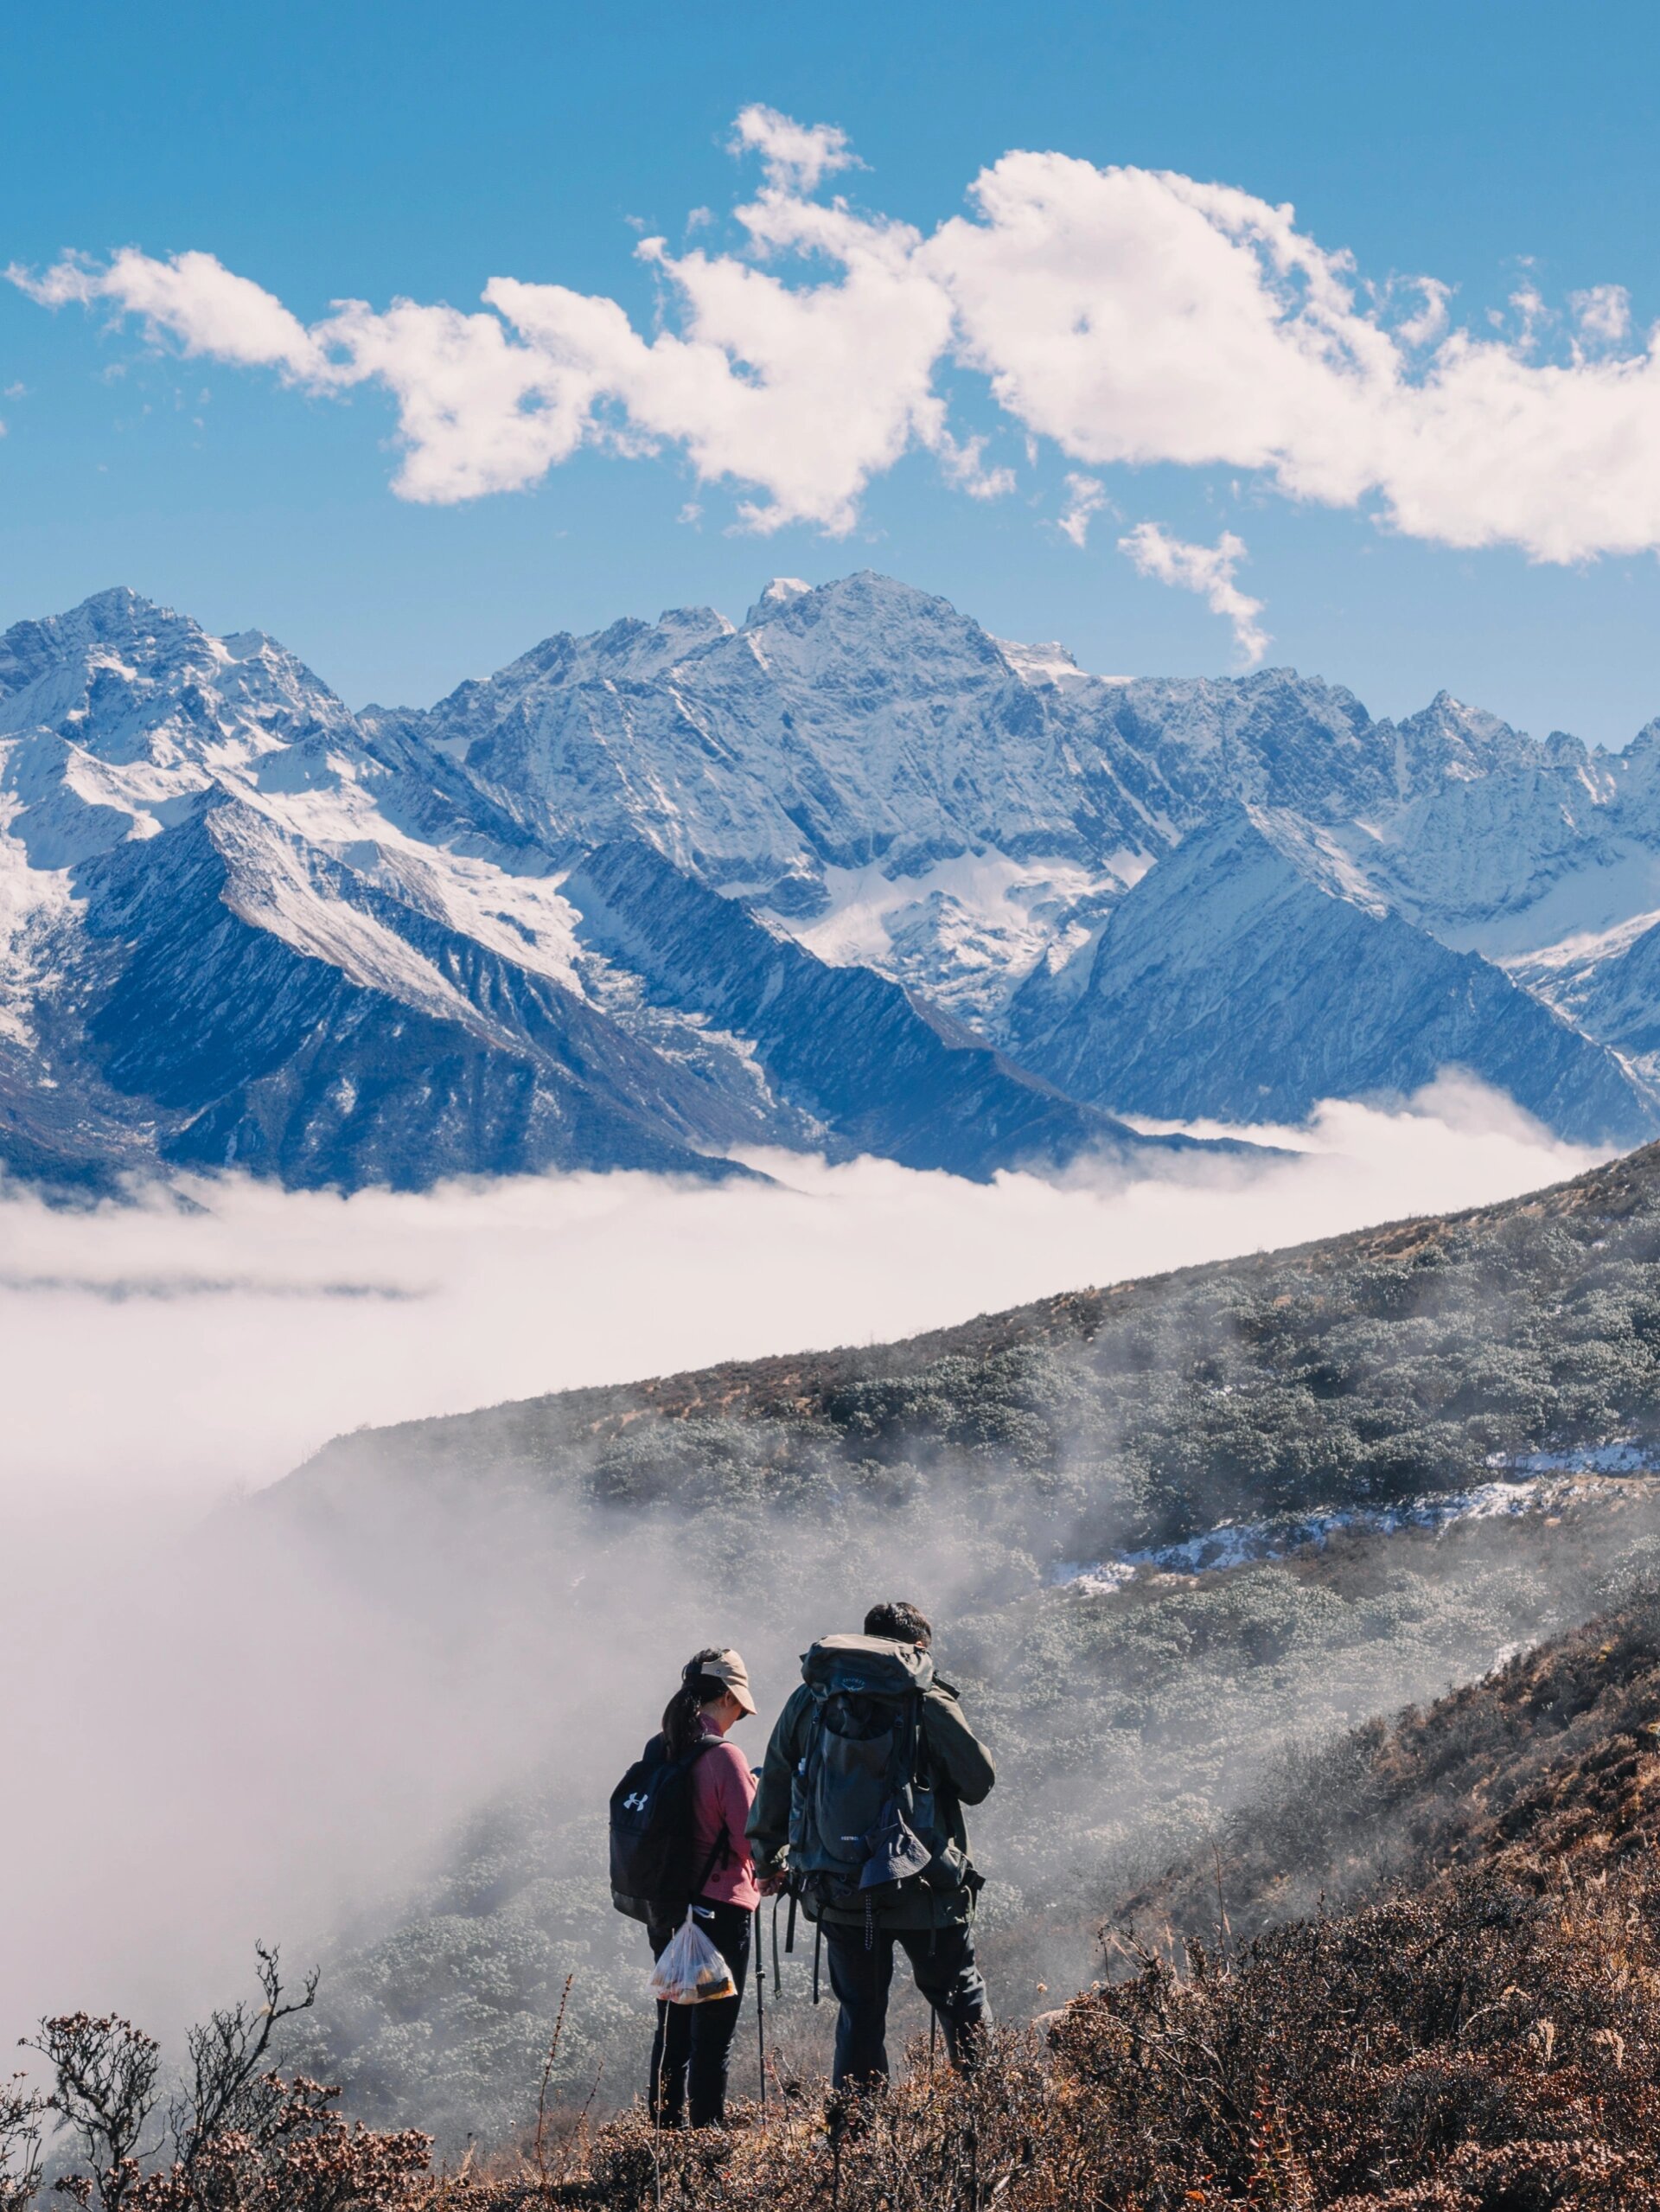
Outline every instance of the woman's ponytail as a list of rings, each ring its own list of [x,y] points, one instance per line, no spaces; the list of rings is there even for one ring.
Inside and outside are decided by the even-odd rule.
[[[706,1647],[696,1653],[682,1671],[682,1685],[669,1700],[662,1717],[661,1728],[667,1757],[676,1759],[684,1756],[699,1739],[701,1711],[705,1704],[715,1701],[728,1687],[723,1681],[702,1673],[705,1663],[721,1658],[721,1647]]]

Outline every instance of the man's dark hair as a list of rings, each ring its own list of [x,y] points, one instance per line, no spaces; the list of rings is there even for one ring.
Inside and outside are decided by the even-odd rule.
[[[864,1622],[864,1633],[869,1636],[878,1637],[925,1647],[931,1643],[931,1625],[918,1607],[906,1601],[887,1601],[874,1606],[868,1611]]]

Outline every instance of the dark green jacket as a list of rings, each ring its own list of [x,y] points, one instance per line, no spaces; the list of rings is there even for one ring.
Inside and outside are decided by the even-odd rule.
[[[936,1824],[966,1853],[967,1842],[961,1806],[981,1803],[995,1784],[993,1761],[966,1723],[956,1690],[937,1678],[923,1697],[919,1726],[923,1751],[923,1778],[935,1791]],[[772,1733],[746,1828],[758,1875],[777,1872],[788,1850],[793,1775],[805,1753],[813,1694],[804,1684],[791,1695]],[[916,1879],[906,1882],[883,1901],[877,1915],[883,1927],[913,1928],[961,1924],[972,1914],[972,1891],[935,1892]],[[864,1906],[826,1907],[821,1916],[828,1922],[863,1925]],[[808,1917],[820,1916],[805,1899]]]

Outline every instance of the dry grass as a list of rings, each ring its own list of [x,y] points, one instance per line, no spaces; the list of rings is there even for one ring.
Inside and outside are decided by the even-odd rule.
[[[1575,1725],[1589,1711],[1628,1725],[1644,1678],[1638,1639],[1621,1666],[1618,1636],[1568,1640],[1556,1663],[1521,1678],[1538,1691],[1587,1672],[1581,1696],[1558,1699],[1567,1766],[1532,1771],[1493,1826],[1485,1858],[1350,1913],[1286,1923],[1238,1946],[1170,1935],[1152,1947],[1120,1941],[1119,1978],[1078,1998],[1038,2028],[1001,2030],[973,2075],[955,2075],[913,2046],[909,2074],[837,2138],[827,2126],[822,2081],[775,2061],[768,2109],[739,2105],[729,2131],[658,2134],[637,2107],[590,2135],[584,2110],[541,2107],[521,2155],[488,2171],[431,2172],[424,2136],[375,2134],[338,2119],[329,2092],[263,2076],[192,2164],[144,2173],[118,2156],[68,2186],[71,2196],[143,2212],[514,2212],[578,2203],[599,2212],[1182,2212],[1278,2206],[1341,2212],[1646,2212],[1660,2203],[1660,1849],[1634,1816],[1616,1850],[1587,1832],[1586,1802],[1638,1809],[1649,1774],[1614,1725],[1605,1757]],[[120,2022],[54,2023],[84,2058],[77,2079],[139,2087],[98,2094],[118,2114],[150,2100],[146,2042]],[[1549,1849],[1522,1848],[1515,1818],[1526,1806]],[[32,2125],[27,2099],[13,2098],[19,2145]],[[0,2201],[20,2209],[33,2193],[26,2182]],[[1625,1678],[1597,1691],[1599,1670]]]
[[[768,2117],[744,2107],[731,2132],[655,2137],[638,2110],[602,2129],[582,2179],[544,2194],[532,2175],[479,2183],[467,2194],[478,2212],[578,2198],[605,2212],[1204,2212],[1227,2207],[1306,2207],[1325,2212],[1649,2212],[1660,2200],[1660,1870],[1650,1857],[1541,1892],[1484,1871],[1459,1873],[1427,1895],[1276,1930],[1229,1957],[1184,1944],[1176,1959],[1140,1953],[1126,1979],[1078,1998],[1039,2033],[1002,2030],[984,2067],[965,2079],[913,2055],[913,2069],[838,2146],[826,2126],[821,2097],[808,2086],[783,2083]]]

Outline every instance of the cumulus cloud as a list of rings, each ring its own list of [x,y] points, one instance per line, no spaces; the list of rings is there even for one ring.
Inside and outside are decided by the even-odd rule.
[[[1420,304],[1415,312],[1394,325],[1394,335],[1399,345],[1411,349],[1431,344],[1440,339],[1448,326],[1452,287],[1433,278],[1421,278],[1411,280],[1408,288],[1418,294]]]
[[[1261,662],[1270,639],[1256,619],[1263,611],[1262,603],[1244,594],[1234,581],[1235,568],[1247,555],[1245,543],[1232,533],[1223,532],[1214,547],[1177,540],[1155,522],[1143,521],[1119,540],[1120,549],[1127,553],[1140,574],[1203,596],[1212,611],[1229,620],[1242,662],[1248,668]]]
[[[752,104],[741,111],[735,124],[732,150],[737,152],[754,151],[761,156],[768,184],[781,190],[809,194],[815,191],[825,176],[856,164],[844,131],[830,125],[804,125],[764,105]]]
[[[81,256],[67,256],[38,278],[14,265],[6,271],[10,279],[39,304],[54,308],[73,302],[87,306],[100,302],[141,320],[153,337],[171,336],[190,355],[208,356],[236,365],[276,367],[295,381],[326,385],[342,374],[322,345],[279,301],[256,284],[226,269],[212,254],[188,251],[162,262],[128,247],[101,266]]]
[[[1498,321],[1475,329],[1452,321],[1451,284],[1430,275],[1367,286],[1347,254],[1299,231],[1293,211],[1226,185],[1046,152],[1010,151],[971,183],[968,209],[926,233],[822,192],[854,159],[843,131],[750,105],[737,118],[733,150],[763,166],[759,193],[734,211],[737,245],[677,254],[660,238],[636,249],[661,278],[662,327],[644,334],[615,299],[501,276],[486,286],[482,312],[411,302],[342,304],[310,328],[270,294],[200,251],[162,261],[126,248],[104,264],[72,255],[40,275],[14,268],[11,278],[46,306],[105,304],[192,353],[259,367],[317,391],[379,383],[394,396],[405,453],[395,486],[404,497],[444,502],[529,485],[584,445],[680,456],[702,480],[737,486],[743,521],[759,530],[801,521],[838,534],[853,527],[866,486],[911,449],[932,451],[950,481],[982,497],[1008,489],[1013,476],[948,416],[942,379],[978,374],[1015,435],[1048,442],[1080,470],[1156,463],[1253,471],[1291,499],[1373,509],[1401,532],[1459,547],[1508,544],[1553,562],[1660,547],[1660,361],[1652,334],[1633,335],[1627,292],[1613,283],[1574,294],[1559,314],[1529,278]]]

